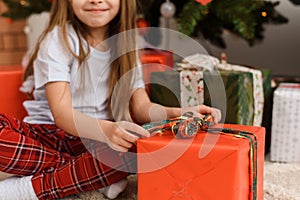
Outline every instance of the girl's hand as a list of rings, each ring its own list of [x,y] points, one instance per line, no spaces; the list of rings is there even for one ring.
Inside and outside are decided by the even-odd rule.
[[[221,118],[221,111],[219,109],[211,107],[204,105],[199,105],[197,106],[185,108],[184,107],[183,112],[189,112],[187,111],[193,112],[196,116],[201,117],[203,117],[203,115],[210,114],[213,118],[213,122],[216,124],[220,122]]]
[[[141,137],[149,137],[150,133],[139,125],[130,122],[124,121],[121,121],[117,122],[107,122],[101,127],[106,137],[107,141],[107,143],[112,149],[123,152],[127,152],[137,140]]]

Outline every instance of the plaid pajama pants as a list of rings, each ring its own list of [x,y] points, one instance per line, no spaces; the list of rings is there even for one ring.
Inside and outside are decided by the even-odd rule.
[[[0,171],[12,174],[23,176],[33,175],[32,182],[33,187],[36,194],[39,199],[52,199],[61,198],[82,192],[98,189],[119,181],[127,177],[129,172],[136,172],[136,157],[134,153],[128,153],[122,154],[113,150],[106,144],[91,140],[79,138],[71,135],[58,128],[54,125],[39,125],[28,124],[6,115],[0,115]],[[135,147],[131,151],[133,152],[137,151]]]

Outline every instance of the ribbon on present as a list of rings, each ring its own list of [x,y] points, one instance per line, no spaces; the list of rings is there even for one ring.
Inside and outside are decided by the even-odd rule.
[[[257,200],[257,169],[258,165],[257,160],[257,139],[254,133],[244,131],[227,128],[215,128],[210,126],[213,124],[211,115],[205,115],[203,118],[199,117],[194,117],[192,112],[187,112],[181,116],[167,120],[163,120],[159,122],[154,122],[148,123],[143,125],[143,127],[150,132],[151,136],[158,135],[156,134],[163,135],[171,133],[177,138],[182,139],[188,139],[193,137],[202,131],[212,134],[216,134],[216,133],[228,136],[245,139],[249,141],[250,149],[249,154],[250,164],[249,171],[250,189],[250,193],[249,200]]]

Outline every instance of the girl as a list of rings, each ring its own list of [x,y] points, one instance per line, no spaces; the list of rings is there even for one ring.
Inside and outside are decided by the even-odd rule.
[[[22,122],[4,114],[0,116],[0,170],[5,180],[0,181],[0,199],[55,199],[82,192],[99,189],[109,198],[116,198],[126,187],[126,178],[129,173],[136,172],[136,155],[125,152],[135,152],[135,142],[140,137],[148,137],[149,133],[137,124],[179,116],[182,112],[180,108],[165,107],[151,103],[145,91],[140,68],[135,67],[138,62],[136,50],[135,35],[129,30],[134,30],[136,15],[136,0],[58,0],[53,2],[49,24],[37,45],[25,73],[25,79],[34,73],[34,84],[33,99],[23,103],[29,115]],[[202,114],[211,113],[216,123],[220,120],[220,111],[203,105],[191,108]]]

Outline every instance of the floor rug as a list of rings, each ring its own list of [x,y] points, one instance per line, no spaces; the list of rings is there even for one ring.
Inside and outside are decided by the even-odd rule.
[[[300,163],[293,164],[277,163],[266,161],[264,171],[264,200],[300,200]],[[117,200],[137,200],[137,179],[136,175],[132,175],[128,177],[129,182],[127,187],[125,191],[118,196]],[[88,192],[77,195],[74,195],[70,197],[65,198],[62,200],[108,200],[101,193],[94,191]]]

